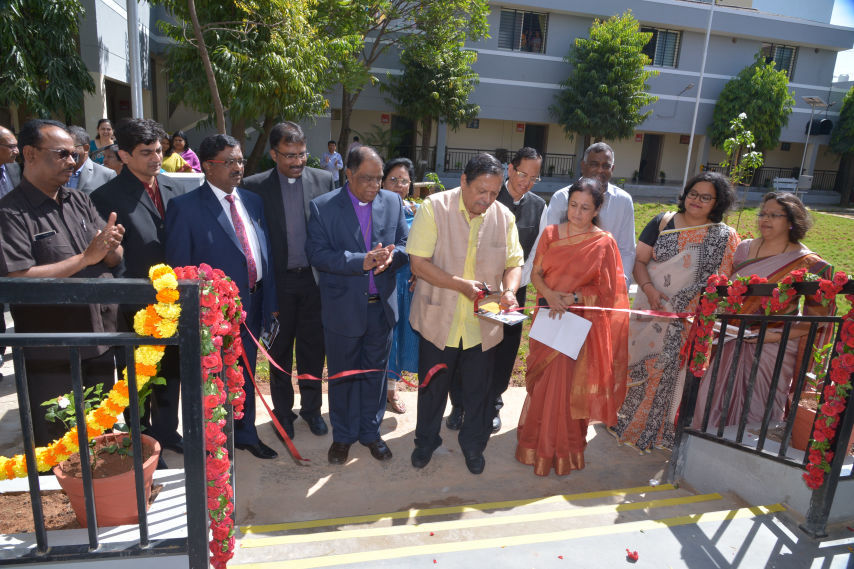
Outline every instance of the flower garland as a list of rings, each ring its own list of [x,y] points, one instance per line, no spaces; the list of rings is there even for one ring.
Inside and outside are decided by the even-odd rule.
[[[235,419],[242,418],[245,399],[242,368],[238,362],[243,350],[240,334],[240,327],[245,318],[237,287],[221,270],[202,264],[198,267],[183,267],[175,269],[178,278],[200,280],[200,309],[201,365],[203,380],[203,403],[205,426],[207,497],[211,534],[209,548],[212,555],[211,564],[215,569],[222,569],[233,556],[234,544],[234,529],[231,515],[234,509],[233,492],[230,477],[230,457],[225,447],[226,437],[224,430],[227,412],[224,406],[227,400],[233,406]],[[229,395],[220,377],[224,366]]]
[[[804,478],[806,485],[812,489],[821,488],[834,455],[830,448],[830,441],[835,437],[841,413],[845,410],[852,386],[851,378],[854,373],[854,307],[843,318],[840,330],[840,340],[834,347],[835,357],[831,360],[830,373],[831,382],[823,390],[823,403],[817,413]],[[748,284],[764,284],[768,280],[757,276],[739,277],[733,283],[724,275],[711,275],[699,302],[689,339],[684,348],[688,350],[693,338],[694,348],[688,363],[690,372],[696,377],[702,377],[708,365],[710,345],[715,316],[720,313],[735,313],[740,310]],[[839,270],[831,280],[824,279],[803,269],[797,269],[782,279],[770,296],[764,300],[761,305],[767,314],[784,310],[789,307],[797,295],[793,283],[818,281],[819,285],[812,299],[826,306],[834,299],[851,278],[845,273]],[[727,286],[727,296],[722,298],[718,293],[718,286]],[[846,299],[854,305],[854,295],[846,295]]]
[[[180,307],[177,303],[179,298],[176,276],[170,267],[161,264],[150,268],[149,277],[157,293],[156,297],[158,302],[137,312],[134,319],[134,330],[140,335],[162,338],[170,337],[176,333]],[[123,372],[123,378],[116,383],[102,402],[85,416],[87,436],[91,440],[113,426],[117,416],[124,412],[129,403],[127,372],[127,368]],[[37,447],[35,451],[37,471],[46,472],[79,450],[77,426],[70,429],[64,436],[45,447]],[[159,363],[163,356],[164,346],[145,345],[135,348],[135,365],[138,389],[142,389],[158,371]],[[27,473],[26,456],[19,454],[10,458],[0,457],[0,480],[25,477]]]

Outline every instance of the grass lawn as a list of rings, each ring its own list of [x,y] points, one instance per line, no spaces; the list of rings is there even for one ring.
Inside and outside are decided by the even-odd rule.
[[[805,245],[831,263],[836,271],[841,270],[850,275],[854,273],[854,218],[812,211],[814,224],[803,241]],[[758,211],[757,206],[730,213],[726,221],[729,225],[737,229],[742,238],[751,238],[758,235],[756,215]],[[651,203],[635,204],[635,222],[636,238],[651,219],[657,214],[667,210],[675,209],[674,204]],[[528,347],[528,333],[531,323],[530,319],[524,322],[523,339],[510,385],[524,385]],[[259,355],[257,375],[259,380],[269,378],[267,362]],[[851,306],[844,297],[838,297],[838,313],[845,313]],[[527,305],[533,305],[535,301],[535,293],[533,287],[529,287]],[[409,375],[409,381],[416,381],[415,376]],[[411,389],[400,383],[400,389]]]

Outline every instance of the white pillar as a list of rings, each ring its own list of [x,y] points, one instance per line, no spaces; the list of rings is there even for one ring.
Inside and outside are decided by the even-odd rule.
[[[819,145],[818,141],[813,141],[809,144],[809,148],[807,150],[807,160],[804,171],[809,173],[810,175],[814,174],[815,166],[817,159]]]
[[[84,126],[86,130],[91,136],[95,136],[97,132],[97,124],[99,119],[108,117],[107,109],[106,90],[104,76],[102,73],[90,71],[90,74],[94,82],[95,89],[93,93],[83,92],[84,114]]]
[[[436,172],[444,172],[445,165],[444,164],[445,154],[447,143],[447,127],[445,123],[441,121],[439,121],[436,134]]]

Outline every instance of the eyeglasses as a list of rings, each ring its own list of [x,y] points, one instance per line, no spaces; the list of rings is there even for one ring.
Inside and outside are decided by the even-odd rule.
[[[784,213],[769,213],[761,212],[756,215],[760,219],[769,219],[773,220],[782,218],[786,218],[789,216]]]
[[[709,194],[701,194],[693,190],[688,192],[687,198],[697,200],[699,200],[704,203],[708,203],[713,201],[717,198]]]
[[[376,186],[381,186],[383,178],[382,176],[375,177],[366,175],[359,175],[355,177],[360,183],[365,184],[372,184]]]
[[[391,184],[392,185],[405,186],[409,186],[411,182],[411,180],[407,178],[390,177],[389,180]]]
[[[524,172],[517,170],[515,173],[518,181],[524,183],[530,180],[534,183],[540,182],[542,177],[538,176],[533,178],[528,174]]]
[[[57,159],[61,160],[65,160],[70,157],[73,161],[77,161],[79,157],[79,153],[67,150],[68,149],[59,149],[47,148],[35,147],[41,150],[49,151],[54,153]]]
[[[11,150],[14,150],[18,148],[18,144],[16,143],[0,143],[0,147],[1,146],[5,147]]]
[[[279,151],[275,148],[273,148],[273,151],[280,156],[284,157],[288,160],[292,160],[299,159],[301,160],[307,157],[308,153],[305,151],[298,153],[288,153],[286,154]]]
[[[207,160],[207,162],[217,164],[222,164],[229,168],[230,168],[236,164],[241,167],[244,167],[249,160],[243,159],[229,159],[227,160]]]

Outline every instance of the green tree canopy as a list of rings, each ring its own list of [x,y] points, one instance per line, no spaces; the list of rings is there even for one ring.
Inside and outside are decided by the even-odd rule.
[[[767,62],[757,53],[756,60],[725,85],[718,98],[708,130],[712,145],[721,149],[725,141],[731,136],[730,121],[741,113],[746,113],[747,117],[743,126],[753,133],[757,152],[762,152],[776,147],[779,141],[781,130],[787,123],[795,101],[788,88],[788,77],[785,71],[776,69],[774,62]]]
[[[631,136],[635,128],[647,118],[652,111],[641,112],[643,108],[658,100],[646,92],[649,88],[647,80],[658,73],[644,69],[651,62],[642,50],[650,40],[652,34],[640,31],[637,19],[628,11],[622,15],[614,16],[605,21],[595,20],[587,38],[578,37],[564,60],[573,67],[570,76],[561,83],[562,88],[550,110],[569,137],[574,133],[598,139],[623,139]]]
[[[323,94],[334,84],[334,74],[328,72],[338,59],[355,47],[355,43],[347,36],[332,38],[322,35],[313,22],[315,1],[307,0],[233,0],[229,1],[197,0],[195,4],[199,26],[209,58],[217,92],[229,114],[232,135],[244,143],[246,129],[253,125],[260,133],[250,156],[247,171],[251,171],[262,156],[271,128],[282,119],[296,121],[325,112],[329,104]],[[161,23],[162,30],[177,43],[168,52],[167,63],[173,99],[207,114],[214,108],[214,91],[199,60],[201,45],[196,39],[191,23],[192,16],[187,3],[179,0],[162,1],[178,20],[177,24]]]
[[[854,86],[845,95],[843,99],[839,117],[831,134],[830,143],[830,147],[833,152],[840,154],[847,154],[854,153]]]
[[[82,111],[82,92],[94,92],[94,83],[80,56],[78,43],[79,33],[78,23],[85,13],[79,0],[8,0],[3,3],[0,20],[0,106],[17,105],[22,116],[35,115],[43,117],[57,115],[67,121]]]
[[[318,0],[318,25],[328,37],[357,37],[360,48],[350,56],[340,59],[335,77],[342,86],[341,117],[341,129],[338,140],[340,148],[346,148],[350,135],[350,120],[354,106],[363,89],[369,85],[378,83],[379,79],[371,73],[371,69],[380,57],[392,50],[410,45],[413,37],[429,32],[433,28],[444,25],[449,33],[462,33],[468,40],[478,40],[488,33],[488,1],[482,0]]]
[[[423,14],[419,25],[420,33],[412,34],[406,39],[400,60],[403,67],[403,74],[396,76],[388,74],[386,82],[380,88],[391,95],[391,101],[399,114],[421,124],[421,160],[426,160],[432,134],[432,122],[440,119],[454,129],[476,117],[480,109],[468,100],[478,81],[478,76],[471,67],[477,60],[477,52],[464,49],[466,36],[465,27],[465,15],[457,14],[452,21],[446,21],[447,14],[435,13]],[[429,20],[430,16],[438,19]]]

